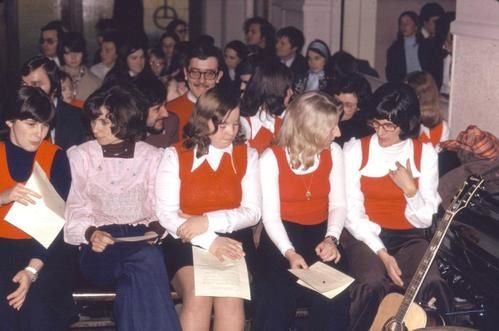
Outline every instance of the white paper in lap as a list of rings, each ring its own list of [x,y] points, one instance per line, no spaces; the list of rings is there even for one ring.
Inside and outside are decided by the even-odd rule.
[[[236,297],[251,300],[249,280],[246,263],[244,258],[237,260],[232,260],[226,257],[224,262],[220,262],[217,258],[206,250],[192,246],[194,271],[195,291],[195,296],[230,297]]]
[[[321,262],[317,262],[310,266],[308,270],[302,269],[290,269],[289,271],[300,279],[296,282],[300,285],[315,291],[331,299],[341,293],[353,283],[354,279],[351,277]]]
[[[47,249],[61,230],[65,223],[64,216],[64,211],[65,203],[56,191],[39,165],[35,161],[33,172],[25,186],[30,189],[40,194],[43,198],[39,199],[35,198],[36,204],[30,204],[26,206],[17,202],[14,203],[5,218],[5,220],[28,234],[36,240]]]

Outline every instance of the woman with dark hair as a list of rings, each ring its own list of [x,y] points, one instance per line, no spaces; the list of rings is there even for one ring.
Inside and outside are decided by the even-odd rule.
[[[182,67],[182,61],[180,53],[180,39],[176,33],[167,31],[161,35],[159,42],[159,47],[162,51],[165,62],[165,66],[162,71],[161,76],[170,75],[175,76],[181,71]]]
[[[262,17],[255,16],[247,19],[244,23],[243,28],[247,45],[249,50],[249,56],[254,59],[254,63],[259,64],[264,61],[269,59],[275,57],[275,47],[276,43],[275,30],[274,26],[266,19]]]
[[[406,75],[414,71],[420,71],[425,70],[431,72],[432,60],[432,49],[429,43],[424,38],[418,30],[419,24],[418,15],[412,11],[406,11],[401,14],[398,19],[399,30],[396,39],[387,51],[386,62],[386,77],[389,82],[403,82]]]
[[[327,330],[346,330],[348,311],[348,291],[331,300],[326,298],[297,284],[296,279],[289,273],[289,269],[304,269],[318,261],[333,265],[340,261],[341,254],[337,246],[346,215],[343,154],[341,148],[332,141],[340,135],[338,122],[342,107],[329,95],[319,92],[307,92],[299,96],[289,104],[276,143],[264,151],[260,159],[261,175],[263,223],[265,227],[259,248],[261,263],[262,298],[256,301],[257,312],[252,324],[253,330],[266,331],[295,329],[295,313],[298,305],[304,304],[309,308],[308,329],[316,331]]]
[[[285,108],[289,102],[292,95],[292,73],[285,65],[277,61],[271,61],[262,63],[257,67],[253,76],[245,91],[241,103],[241,113],[244,117],[241,120],[242,127],[250,146],[254,148],[260,153],[266,148],[270,146],[271,142],[278,133]]]
[[[148,78],[155,77],[146,60],[147,50],[147,44],[145,40],[141,38],[130,38],[130,39],[122,43],[118,51],[118,61],[111,71],[109,71],[104,80],[104,85],[110,82],[119,83],[128,83],[138,79],[144,76]]]
[[[145,134],[148,105],[143,96],[132,86],[117,84],[110,87],[104,87],[95,92],[85,103],[84,110],[89,118],[95,139],[68,150],[73,181],[66,205],[64,235],[67,243],[80,246],[80,269],[84,277],[92,283],[101,286],[114,288],[116,292],[114,308],[117,330],[180,330],[177,316],[172,303],[167,274],[160,248],[143,240],[135,242],[119,242],[119,237],[136,237],[155,232],[160,239],[164,232],[157,219],[154,209],[155,196],[154,187],[156,172],[161,156],[160,150],[140,140]]]
[[[167,25],[166,29],[167,33],[174,34],[175,34],[180,42],[184,42],[188,41],[188,28],[187,24],[184,20],[180,19],[174,19]]]
[[[308,91],[324,91],[327,86],[327,75],[329,71],[327,67],[330,62],[330,50],[326,43],[322,40],[316,39],[309,44],[306,53],[309,69],[307,73],[296,81],[295,86],[295,92],[299,94]]]
[[[197,245],[207,250],[218,258],[241,259],[247,250],[245,243],[251,241],[251,231],[248,227],[255,225],[261,217],[261,198],[259,180],[258,153],[244,143],[244,137],[240,131],[239,120],[239,109],[237,95],[227,93],[219,87],[214,87],[199,97],[193,114],[185,129],[186,138],[181,145],[166,149],[158,170],[156,186],[156,211],[161,223],[171,235],[164,242],[168,267],[175,290],[181,295],[183,302],[180,318],[183,331],[209,330],[212,309],[214,309],[214,330],[244,330],[243,300],[239,298],[196,296],[194,290],[194,271],[191,245]]]
[[[246,45],[242,42],[238,40],[233,40],[226,45],[224,49],[224,56],[225,64],[228,70],[228,74],[231,80],[235,84],[239,84],[238,78],[236,74],[236,68],[241,62],[245,61],[247,56],[248,52]]]
[[[88,97],[91,94],[101,85],[102,81],[87,68],[85,64],[87,55],[86,52],[85,40],[81,34],[77,32],[69,32],[63,36],[63,63],[62,70],[70,75],[74,86],[74,99],[84,102]]]
[[[103,80],[108,72],[112,69],[116,62],[118,58],[118,50],[120,46],[120,41],[121,37],[117,31],[107,31],[101,35],[101,39],[99,55],[100,62],[93,65],[90,69],[91,72],[100,79]]]
[[[40,88],[24,86],[20,88],[5,110],[4,117],[7,135],[0,145],[0,258],[2,265],[0,269],[0,331],[19,330],[66,330],[69,325],[72,303],[71,292],[67,284],[69,276],[67,263],[62,267],[58,255],[60,247],[58,239],[47,249],[26,233],[9,223],[4,219],[15,201],[24,205],[35,204],[41,195],[25,187],[24,184],[31,175],[35,161],[40,166],[60,196],[66,199],[71,182],[70,168],[65,152],[45,139],[50,129],[50,124],[54,117],[54,109],[51,100]]]
[[[351,73],[343,76],[332,83],[331,93],[343,106],[343,112],[340,117],[339,127],[342,134],[334,141],[341,146],[346,142],[353,138],[362,138],[373,133],[373,129],[367,125],[368,111],[369,102],[372,95],[370,84],[362,75],[355,73]]]
[[[347,201],[347,219],[345,226],[348,231],[342,241],[349,263],[350,272],[356,280],[351,292],[350,322],[352,330],[367,330],[372,322],[378,306],[384,296],[390,291],[403,291],[410,281],[428,245],[424,230],[431,225],[432,218],[441,200],[437,192],[438,182],[438,158],[432,144],[422,144],[418,139],[420,127],[420,112],[418,97],[410,86],[404,84],[386,83],[373,94],[369,124],[376,131],[374,135],[351,141],[345,144],[345,170]],[[432,265],[417,298],[426,303],[431,297],[437,297],[437,307],[444,312],[450,309],[449,290],[445,282],[441,279],[436,265]]]

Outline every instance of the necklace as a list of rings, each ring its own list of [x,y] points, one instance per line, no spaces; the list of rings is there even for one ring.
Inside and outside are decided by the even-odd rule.
[[[306,191],[305,193],[305,197],[307,201],[311,200],[312,196],[311,189],[311,185],[312,185],[315,172],[315,170],[312,174],[309,182],[307,186],[305,183],[305,181],[303,177],[304,176],[300,176],[301,179]]]

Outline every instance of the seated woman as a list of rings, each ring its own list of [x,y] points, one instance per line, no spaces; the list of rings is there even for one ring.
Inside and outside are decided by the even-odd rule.
[[[80,245],[80,268],[84,277],[91,282],[99,286],[113,287],[116,291],[114,307],[117,330],[180,330],[177,316],[172,303],[166,270],[160,248],[144,241],[134,242],[116,242],[115,238],[145,235],[148,230],[163,234],[154,212],[155,195],[154,190],[155,175],[161,156],[159,149],[138,140],[144,136],[147,105],[138,91],[126,84],[100,88],[86,101],[84,110],[91,120],[92,132],[95,139],[68,150],[73,180],[65,211],[66,224],[64,229],[65,241],[73,245]]]
[[[244,116],[241,121],[243,131],[250,146],[254,148],[261,154],[270,145],[273,139],[277,136],[282,120],[282,115],[292,96],[292,73],[285,65],[279,62],[267,61],[258,66],[246,89],[241,101],[241,112]]]
[[[350,322],[352,330],[368,330],[373,320],[380,302],[391,289],[403,290],[409,283],[428,245],[424,230],[431,225],[432,218],[441,200],[437,192],[438,180],[438,164],[437,155],[431,144],[423,144],[417,139],[420,127],[420,114],[418,98],[410,86],[399,83],[389,83],[380,87],[373,95],[370,124],[377,131],[374,135],[351,141],[345,144],[346,193],[348,202],[346,227],[348,231],[342,243],[349,262],[350,273],[356,280],[351,292]],[[418,299],[425,303],[434,296],[437,300],[436,306],[443,311],[448,311],[450,307],[448,286],[440,277],[437,266],[433,265],[427,275]]]
[[[368,111],[369,102],[372,95],[371,87],[366,79],[362,75],[355,73],[349,73],[344,76],[341,76],[332,83],[331,93],[343,106],[343,112],[339,123],[339,127],[341,131],[341,136],[334,141],[341,146],[346,142],[353,138],[361,138],[373,133],[373,129],[367,125]]]
[[[244,244],[251,241],[251,232],[249,228],[259,222],[261,211],[261,197],[259,181],[258,153],[244,143],[244,138],[240,131],[238,98],[234,94],[226,93],[219,86],[209,90],[198,99],[193,116],[184,131],[188,138],[180,145],[166,149],[158,171],[156,189],[156,211],[161,223],[172,236],[167,238],[165,245],[168,268],[172,276],[172,284],[183,300],[182,310],[180,316],[183,331],[209,330],[212,308],[214,308],[214,330],[244,330],[243,300],[239,298],[194,296],[194,273],[191,243],[206,249],[219,258],[225,257],[233,259],[243,258],[245,250]]]
[[[421,115],[421,127],[419,139],[424,143],[430,143],[439,151],[441,150],[439,145],[440,143],[449,139],[449,127],[447,122],[443,118],[440,106],[440,94],[432,75],[426,72],[417,71],[409,74],[406,78],[407,84],[414,88],[419,100]]]
[[[264,300],[258,301],[257,314],[254,320],[253,330],[287,330],[294,327],[295,314],[298,302],[304,303],[310,307],[310,330],[347,330],[348,291],[331,301],[317,293],[298,285],[295,278],[288,272],[289,268],[305,268],[318,261],[338,263],[341,257],[337,246],[346,216],[346,203],[345,199],[343,155],[341,148],[332,141],[341,135],[337,124],[342,107],[329,96],[320,92],[306,92],[290,103],[276,144],[265,151],[260,158],[261,178],[263,202],[262,208],[264,231],[259,249],[263,263]]]
[[[56,190],[64,200],[67,196],[71,182],[69,163],[65,153],[58,147],[45,140],[49,131],[50,123],[54,117],[54,110],[51,100],[40,88],[30,87],[21,87],[5,110],[4,117],[7,128],[7,138],[0,143],[0,256],[1,263],[0,272],[0,330],[40,330],[45,331],[66,330],[69,324],[71,303],[71,292],[67,284],[68,270],[61,274],[60,261],[54,260],[58,255],[52,252],[60,247],[56,241],[48,250],[27,234],[4,220],[14,202],[26,205],[35,203],[41,196],[23,185],[32,174],[34,162],[38,163]],[[55,307],[68,304],[65,312]]]

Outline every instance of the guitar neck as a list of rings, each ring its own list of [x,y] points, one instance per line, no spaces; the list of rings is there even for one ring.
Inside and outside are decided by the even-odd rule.
[[[449,211],[446,211],[444,216],[437,228],[436,232],[433,237],[409,285],[406,290],[403,301],[399,308],[395,317],[396,317],[398,321],[402,322],[404,319],[410,306],[414,300],[425,278],[427,273],[431,266],[445,235],[447,232],[451,222],[456,214]]]

